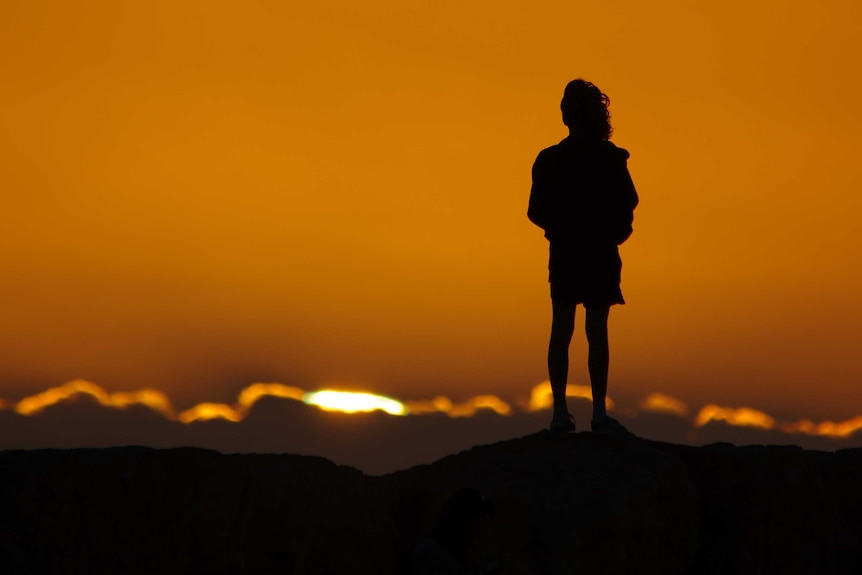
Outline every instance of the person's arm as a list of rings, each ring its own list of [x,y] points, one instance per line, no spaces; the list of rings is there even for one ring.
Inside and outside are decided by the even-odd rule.
[[[622,167],[617,185],[617,204],[616,209],[617,219],[615,229],[615,241],[617,245],[624,243],[631,235],[633,231],[633,211],[638,204],[639,200],[633,181],[625,163]]]
[[[547,153],[544,151],[537,156],[532,168],[532,183],[527,214],[529,220],[539,227],[546,231],[553,224],[551,223],[553,210],[551,205],[552,189],[547,167]]]

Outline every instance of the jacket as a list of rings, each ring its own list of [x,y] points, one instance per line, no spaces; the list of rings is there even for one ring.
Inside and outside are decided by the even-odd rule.
[[[620,245],[632,234],[633,212],[639,199],[627,167],[628,151],[608,141],[584,142],[570,136],[559,143],[541,151],[534,162],[532,170],[532,184],[527,215],[532,222],[544,230],[545,236],[550,242],[584,247]]]

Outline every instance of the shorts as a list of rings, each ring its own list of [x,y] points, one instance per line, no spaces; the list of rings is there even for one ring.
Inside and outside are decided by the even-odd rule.
[[[607,307],[617,304],[625,304],[620,286],[622,265],[617,246],[602,246],[600,249],[557,245],[551,244],[549,267],[549,278],[551,290],[551,298],[556,301],[574,304],[582,304],[586,307]]]

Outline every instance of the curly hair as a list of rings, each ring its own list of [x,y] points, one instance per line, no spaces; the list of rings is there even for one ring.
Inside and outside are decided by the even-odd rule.
[[[591,139],[608,140],[612,132],[609,109],[610,98],[592,83],[579,78],[567,83],[561,103],[561,108],[564,124],[580,137]]]

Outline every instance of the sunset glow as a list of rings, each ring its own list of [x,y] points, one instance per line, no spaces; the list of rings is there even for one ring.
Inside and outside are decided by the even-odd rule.
[[[642,410],[663,413],[672,413],[685,418],[689,413],[689,409],[687,405],[679,399],[660,393],[652,393],[645,398],[639,405]]]
[[[240,422],[244,418],[244,414],[232,407],[225,404],[208,402],[206,403],[201,403],[183,412],[179,416],[179,420],[183,423],[191,423],[197,421],[204,421],[216,419],[222,419],[233,422]]]
[[[758,410],[745,407],[737,408],[723,407],[713,404],[709,404],[700,409],[694,421],[694,425],[698,427],[704,426],[711,421],[723,421],[731,425],[755,427],[766,429],[771,429],[775,427],[775,419],[763,412]]]
[[[415,415],[430,413],[447,413],[452,409],[453,405],[452,401],[448,397],[442,396],[438,396],[430,400],[417,400],[405,401],[404,404],[409,413]]]
[[[347,392],[339,391],[324,390],[322,391],[308,393],[303,396],[303,400],[308,404],[317,406],[324,410],[341,411],[346,413],[365,412],[380,410],[393,415],[406,415],[406,409],[402,403],[393,399],[368,393]]]
[[[528,402],[526,402],[526,407],[528,411],[537,411],[551,408],[553,405],[553,396],[550,381],[546,381],[537,385],[532,388]],[[566,396],[569,397],[586,399],[592,401],[592,391],[590,386],[568,383],[566,390]],[[606,405],[607,409],[613,409],[615,404],[611,397],[607,395],[606,400]]]
[[[445,412],[452,417],[469,417],[475,415],[476,411],[483,409],[494,411],[499,415],[510,415],[512,411],[510,406],[506,402],[495,396],[491,395],[482,395],[470,399],[462,403],[453,405]]]
[[[121,392],[109,393],[97,385],[84,380],[73,380],[61,386],[55,387],[35,395],[23,399],[15,405],[15,411],[22,415],[33,415],[39,413],[47,407],[63,401],[77,394],[83,394],[91,396],[103,406],[122,409],[135,404],[142,405],[160,413],[171,420],[175,417],[174,411],[170,401],[164,393],[151,389],[144,389],[132,392]]]
[[[303,402],[327,411],[351,413],[382,411],[391,415],[420,417],[425,414],[438,413],[454,418],[473,417],[480,410],[490,411],[500,416],[512,416],[515,412],[510,403],[495,395],[479,395],[457,403],[445,396],[438,396],[430,400],[401,400],[366,392],[350,392],[326,389],[312,392],[278,383],[254,383],[242,389],[234,405],[212,402],[201,402],[177,415],[166,393],[152,389],[118,392],[109,392],[89,381],[74,380],[22,399],[16,402],[0,401],[0,409],[11,409],[23,416],[37,416],[49,407],[72,399],[78,395],[91,397],[104,407],[121,410],[133,405],[144,406],[168,419],[185,424],[216,419],[236,423],[243,421],[249,414],[257,401],[265,397],[273,397]],[[710,403],[699,410],[691,423],[693,427],[702,427],[714,421],[736,426],[779,430],[786,433],[839,438],[849,437],[862,429],[862,416],[839,422],[823,421],[818,423],[805,418],[794,422],[780,422],[763,411],[748,407],[724,407]],[[641,409],[686,418],[690,408],[680,400],[661,393],[652,393],[638,403]],[[546,380],[532,388],[529,398],[513,402],[524,412],[548,411],[552,405],[550,385]],[[567,397],[591,400],[590,387],[571,384],[567,389]]]
[[[509,415],[513,412],[511,406],[497,396],[489,395],[482,395],[457,404],[447,397],[439,396],[431,400],[406,401],[404,405],[410,415],[418,415],[428,413],[444,413],[452,417],[469,417],[474,415],[478,409],[485,409],[493,411],[499,415]]]
[[[803,433],[809,435],[814,435],[836,437],[848,437],[857,431],[862,430],[862,415],[850,420],[838,422],[827,421],[816,423],[810,420],[801,420],[796,422],[783,424],[780,429],[788,433]]]
[[[260,398],[269,396],[303,401],[305,393],[301,388],[275,383],[255,383],[243,389],[239,394],[237,404],[248,411]]]
[[[49,406],[76,399],[137,414],[142,406],[173,422],[245,421],[264,397],[307,403],[326,410],[456,418],[537,413],[552,407],[546,360],[552,313],[548,287],[548,240],[526,215],[537,153],[567,137],[559,106],[565,84],[579,77],[593,82],[609,96],[613,143],[631,153],[627,164],[640,198],[630,239],[621,245],[623,304],[609,311],[609,408],[625,416],[667,415],[720,435],[722,424],[810,436],[858,438],[862,398],[862,232],[861,105],[862,5],[859,0],[698,2],[623,0],[613,2],[333,0],[314,2],[3,0],[0,4],[0,227],[0,397],[3,416],[38,416]],[[566,395],[573,401],[591,401],[584,309],[577,307]]]

